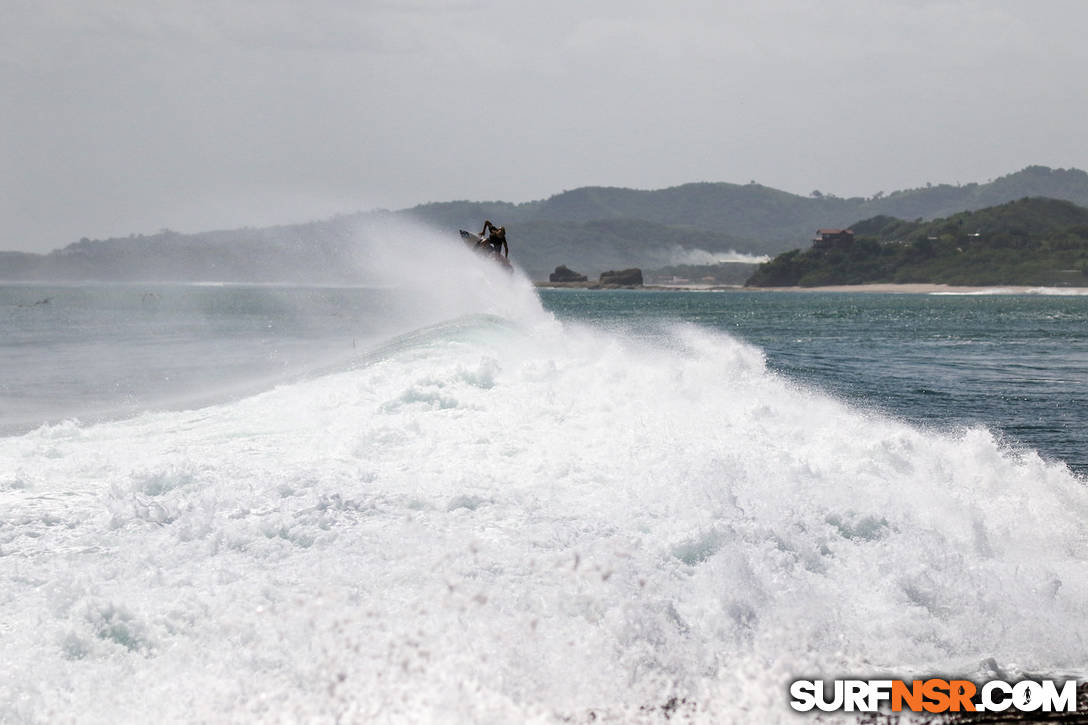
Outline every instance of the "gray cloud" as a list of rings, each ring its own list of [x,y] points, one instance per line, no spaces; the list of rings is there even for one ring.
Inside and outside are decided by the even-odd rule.
[[[651,2],[311,2],[31,2],[13,1],[0,28],[0,160],[5,170],[0,194],[1,248],[43,250],[86,236],[108,236],[168,227],[189,230],[291,221],[365,208],[460,198],[526,200],[587,184],[657,187],[697,180],[750,180],[806,194],[813,187],[847,196],[933,182],[982,180],[1032,164],[1087,167],[1088,149],[1082,128],[1088,99],[1081,87],[1088,54],[1080,36],[1088,11],[1081,1],[1007,2],[997,1]]]

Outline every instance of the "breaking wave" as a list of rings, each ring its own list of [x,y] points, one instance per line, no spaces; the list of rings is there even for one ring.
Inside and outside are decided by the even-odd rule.
[[[713,265],[725,263],[735,263],[758,264],[770,261],[771,257],[767,255],[755,255],[732,250],[725,252],[712,252],[696,248],[685,248],[677,246],[670,252],[669,265]]]
[[[158,412],[88,427],[71,421],[0,441],[0,573],[7,624],[0,657],[0,719],[46,721],[68,717],[99,721],[262,719],[586,721],[596,718],[772,721],[787,718],[786,683],[799,675],[869,673],[1067,671],[1084,665],[1088,635],[1088,576],[1084,564],[1088,494],[1081,479],[1030,451],[1007,451],[986,429],[933,433],[835,400],[769,372],[759,349],[695,326],[666,326],[653,339],[558,322],[542,310],[527,282],[454,253],[445,268],[471,271],[418,278],[418,315],[403,335],[361,354],[345,369],[226,404],[182,412]]]

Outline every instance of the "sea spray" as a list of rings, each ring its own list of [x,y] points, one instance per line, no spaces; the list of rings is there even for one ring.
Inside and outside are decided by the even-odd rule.
[[[508,272],[497,264],[475,253],[453,234],[440,231],[405,220],[390,220],[384,225],[369,224],[357,230],[355,252],[358,267],[365,269],[368,281],[397,291],[396,303],[379,311],[396,319],[402,331],[475,313],[501,314],[505,319],[520,320],[543,315],[540,303],[523,273],[519,270]]]

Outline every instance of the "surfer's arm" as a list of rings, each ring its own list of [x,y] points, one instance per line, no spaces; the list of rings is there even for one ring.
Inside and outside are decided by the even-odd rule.
[[[502,240],[502,247],[504,254],[504,258],[508,258],[509,251],[507,242],[506,241],[504,237]]]

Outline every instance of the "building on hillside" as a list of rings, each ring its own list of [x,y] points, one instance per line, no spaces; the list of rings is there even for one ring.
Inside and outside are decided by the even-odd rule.
[[[851,246],[854,242],[854,232],[850,229],[819,229],[816,236],[813,240],[813,248],[818,249],[824,249],[845,248]]]

